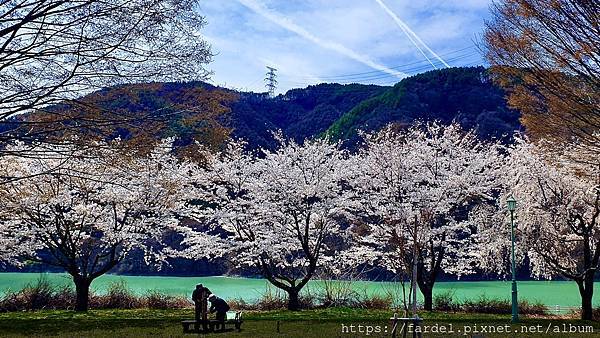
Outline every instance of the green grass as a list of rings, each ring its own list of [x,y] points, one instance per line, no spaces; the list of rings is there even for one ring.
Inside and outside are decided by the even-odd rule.
[[[198,335],[183,335],[180,320],[193,317],[192,309],[172,310],[159,310],[137,309],[135,310],[93,310],[86,313],[77,313],[70,311],[43,311],[6,313],[0,314],[0,336],[24,336],[97,337],[190,337]],[[376,326],[382,331],[379,335],[373,332],[368,337],[389,337],[389,333],[385,334],[385,330],[391,330],[389,319],[392,311],[341,308],[295,312],[285,311],[251,312],[246,313],[242,332],[216,333],[204,336],[214,337],[367,337],[366,332],[345,333],[341,331],[344,324],[349,331],[351,324],[355,325],[355,331],[359,330],[358,325],[363,325],[363,332],[369,325],[374,331]],[[428,334],[424,337],[465,337],[462,331],[464,326],[483,325],[504,325],[510,323],[510,317],[505,315],[478,315],[468,314],[422,313],[425,324],[448,328],[451,323],[456,334]],[[529,326],[541,325],[544,329],[549,325],[581,325],[592,326],[595,334],[586,333],[579,336],[586,337],[600,336],[600,323],[571,320],[524,318],[521,324]],[[508,334],[485,335],[485,337],[553,337],[578,336],[562,332],[557,334]],[[512,326],[511,330],[521,330],[521,326]],[[281,332],[277,333],[277,324],[278,320]]]

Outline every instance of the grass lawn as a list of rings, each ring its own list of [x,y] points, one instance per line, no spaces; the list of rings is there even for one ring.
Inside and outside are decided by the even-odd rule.
[[[194,334],[183,335],[180,320],[193,318],[193,310],[141,310],[96,310],[83,314],[66,311],[47,311],[6,313],[0,314],[0,336],[23,336],[100,337],[194,337],[200,335]],[[202,337],[389,337],[391,328],[389,319],[391,311],[337,308],[333,309],[303,311],[299,312],[277,311],[246,313],[241,332],[213,333]],[[425,337],[600,337],[600,323],[568,319],[532,318],[523,318],[520,325],[506,326],[510,321],[510,316],[502,315],[424,313],[424,325],[428,325],[429,332],[425,333]],[[277,333],[277,324],[278,320],[281,332]],[[572,330],[587,331],[578,334]]]

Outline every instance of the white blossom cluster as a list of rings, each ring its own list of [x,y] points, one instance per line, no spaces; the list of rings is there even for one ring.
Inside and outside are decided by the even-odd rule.
[[[281,139],[281,146],[275,151],[264,150],[259,158],[243,150],[244,144],[240,142],[233,142],[220,154],[205,154],[206,162],[193,170],[188,198],[197,203],[191,203],[183,210],[185,215],[209,225],[208,229],[198,231],[189,227],[179,227],[184,235],[183,245],[187,247],[183,254],[191,258],[203,257],[226,256],[238,267],[250,266],[262,268],[264,275],[273,282],[287,282],[287,286],[293,285],[297,279],[302,286],[308,281],[318,266],[336,253],[336,247],[344,244],[349,236],[349,227],[344,228],[338,218],[343,217],[352,201],[353,192],[345,184],[352,172],[351,163],[346,152],[339,149],[339,145],[323,139],[305,141],[303,145]]]
[[[468,222],[468,212],[474,204],[493,201],[495,193],[500,191],[498,177],[503,161],[499,145],[479,142],[474,134],[462,130],[455,124],[448,126],[432,123],[415,126],[403,131],[386,128],[377,133],[364,135],[365,145],[356,154],[340,150],[339,145],[320,139],[299,144],[285,140],[277,151],[264,150],[260,157],[244,151],[244,143],[231,142],[222,154],[205,153],[206,163],[194,170],[188,198],[202,202],[190,203],[183,209],[185,215],[210,226],[201,230],[181,225],[186,250],[179,254],[189,257],[226,257],[238,267],[249,266],[261,268],[265,277],[288,286],[303,283],[319,267],[346,268],[363,264],[382,266],[396,272],[407,270],[413,259],[412,250],[415,237],[418,245],[418,260],[426,271],[437,273],[441,270],[459,275],[473,272],[477,266],[478,252],[474,226]]]
[[[161,240],[164,230],[175,225],[177,221],[171,212],[177,205],[183,181],[177,177],[184,167],[170,153],[170,141],[165,141],[145,155],[136,156],[125,154],[119,150],[116,141],[111,144],[99,144],[89,149],[78,149],[74,146],[40,146],[36,148],[39,153],[32,157],[23,156],[23,148],[28,149],[26,144],[16,144],[7,148],[7,153],[17,154],[3,156],[0,160],[0,176],[4,178],[0,188],[0,239],[4,261],[16,263],[21,259],[37,260],[64,268],[71,274],[88,278],[94,278],[112,268],[134,248],[144,249],[147,260],[164,259],[163,255],[155,249]]]
[[[363,201],[362,211],[372,220],[367,223],[369,230],[361,240],[371,252],[368,256],[361,252],[360,256],[366,256],[395,272],[412,270],[414,243],[416,243],[421,270],[431,273],[440,270],[458,275],[473,273],[478,264],[476,253],[478,249],[475,239],[475,229],[467,220],[467,211],[471,206],[494,200],[494,194],[499,188],[498,177],[502,163],[499,145],[483,143],[471,132],[465,132],[456,124],[445,126],[434,123],[417,125],[403,131],[396,131],[390,126],[376,133],[365,135],[365,146],[355,159],[357,173],[354,185]]]
[[[595,156],[590,157],[578,147],[571,146],[558,151],[554,149],[550,150],[543,142],[536,144],[520,138],[509,148],[502,178],[504,190],[495,206],[478,209],[472,216],[472,220],[479,224],[483,249],[480,256],[485,268],[502,273],[507,272],[508,262],[493,259],[493,253],[508,252],[511,237],[502,234],[508,233],[510,221],[507,217],[506,200],[511,194],[517,201],[517,207],[514,213],[516,226],[517,262],[523,262],[524,256],[529,259],[533,277],[552,278],[559,275],[569,279],[582,281],[588,276],[593,276],[600,266],[600,164]]]

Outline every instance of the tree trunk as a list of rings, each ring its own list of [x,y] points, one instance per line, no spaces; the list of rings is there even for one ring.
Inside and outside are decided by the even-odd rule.
[[[439,248],[435,248],[433,241],[430,241],[430,246],[431,255],[429,265],[430,263],[429,269],[426,268],[426,265],[423,259],[419,259],[419,263],[417,269],[417,283],[421,292],[424,297],[424,311],[433,311],[433,290],[437,277],[441,270],[441,265],[445,256],[445,251],[443,247]],[[445,241],[445,234],[441,239]]]
[[[586,276],[584,280],[577,282],[579,288],[581,299],[581,307],[582,309],[581,314],[581,319],[586,320],[593,320],[593,306],[592,302],[593,292],[593,274],[590,276]]]
[[[299,294],[299,290],[298,290],[294,288],[291,288],[287,290],[288,294],[288,302],[287,306],[288,310],[295,311],[299,311],[300,309]]]
[[[433,309],[433,299],[432,294],[433,288],[421,288],[421,291],[424,297],[424,310],[427,311],[432,311]]]
[[[417,275],[417,284],[424,298],[424,311],[433,311],[433,288],[435,281],[431,275],[432,274],[425,275],[425,271],[420,270],[424,268],[421,265],[421,269],[417,270],[418,274]]]
[[[75,311],[84,312],[88,310],[89,298],[89,291],[91,280],[80,276],[74,276],[73,279],[75,284],[76,290],[76,300]]]
[[[593,315],[592,298],[592,294],[587,294],[587,291],[586,294],[582,296],[582,308],[581,319],[586,320],[593,320]]]

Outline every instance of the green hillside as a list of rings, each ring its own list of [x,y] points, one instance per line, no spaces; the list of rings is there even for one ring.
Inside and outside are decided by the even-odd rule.
[[[439,120],[445,123],[455,121],[468,129],[474,128],[481,138],[502,138],[511,135],[515,129],[519,129],[519,113],[507,108],[503,91],[494,85],[488,78],[486,69],[482,67],[471,67],[469,68],[453,68],[426,72],[405,79],[381,94],[363,101],[357,105],[331,125],[326,133],[335,139],[355,141],[357,130],[376,130],[388,123],[409,124],[416,120]]]

